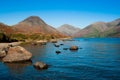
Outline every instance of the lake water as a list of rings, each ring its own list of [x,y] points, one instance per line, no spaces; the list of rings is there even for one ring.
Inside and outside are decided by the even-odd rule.
[[[23,46],[33,54],[32,60],[32,64],[31,62],[19,63],[4,63],[0,62],[0,80],[120,80],[120,38],[76,38],[72,40],[74,41],[60,41],[56,44],[60,44],[62,43],[65,45],[60,45],[60,47],[56,47],[52,44],[54,43],[47,43],[47,45],[41,45],[43,46],[38,45],[34,46],[28,45]],[[37,61],[41,61],[48,64],[49,66],[49,68],[45,70],[37,70],[31,65]],[[68,48],[73,45],[77,45],[79,48],[83,48],[77,51],[63,50],[63,48]],[[61,52],[60,54],[56,54],[55,52],[56,50],[60,50]]]

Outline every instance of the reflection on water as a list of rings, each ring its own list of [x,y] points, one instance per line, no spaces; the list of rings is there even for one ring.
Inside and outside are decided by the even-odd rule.
[[[3,63],[9,68],[9,72],[12,74],[22,74],[25,70],[27,67],[28,66],[32,65],[32,61],[25,61],[27,62],[14,63]]]

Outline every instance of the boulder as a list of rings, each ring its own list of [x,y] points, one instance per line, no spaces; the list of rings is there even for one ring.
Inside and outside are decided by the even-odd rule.
[[[1,60],[4,62],[16,62],[27,61],[31,59],[32,55],[31,53],[22,47],[20,46],[13,46],[15,47],[10,47],[8,51],[6,56]]]
[[[6,52],[4,50],[0,50],[0,58],[2,58],[6,56]]]
[[[36,69],[40,70],[43,69],[47,69],[48,67],[48,65],[42,62],[37,62],[33,65]]]
[[[6,56],[9,49],[9,46],[5,47],[7,48],[0,49],[0,58],[2,58]]]
[[[72,46],[71,45],[70,50],[78,50],[78,47],[76,46]]]
[[[13,47],[15,45],[11,44],[8,44],[8,47]]]

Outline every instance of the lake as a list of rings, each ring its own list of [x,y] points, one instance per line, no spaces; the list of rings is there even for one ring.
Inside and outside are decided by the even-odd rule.
[[[32,61],[33,62],[15,63],[4,63],[0,62],[0,80],[120,80],[120,38],[76,38],[70,41],[60,41],[56,44],[63,44],[65,45],[60,45],[60,47],[55,47],[53,43],[48,43],[45,45],[40,46],[40,45],[33,46],[31,45],[25,45],[23,46],[33,54]],[[35,61],[41,61],[48,64],[49,66],[49,68],[45,70],[37,70],[33,67],[33,63],[37,62]],[[80,49],[77,51],[63,50],[63,48],[68,48],[73,45],[75,45],[82,49]],[[61,52],[60,54],[56,54],[56,50],[60,50]]]

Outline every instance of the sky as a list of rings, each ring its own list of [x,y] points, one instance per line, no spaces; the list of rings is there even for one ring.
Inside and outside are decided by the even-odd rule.
[[[120,18],[120,0],[0,0],[0,22],[4,23],[8,25],[14,25],[18,23],[26,18],[30,16],[38,16],[42,19],[48,24],[54,27],[58,27],[64,24],[68,24],[72,25],[76,27],[83,28],[93,23],[100,21],[109,22],[114,20]]]

